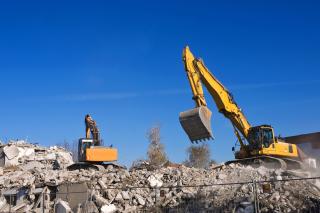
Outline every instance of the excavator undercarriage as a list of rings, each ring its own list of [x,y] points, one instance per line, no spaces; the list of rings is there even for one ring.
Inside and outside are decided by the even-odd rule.
[[[281,158],[270,156],[256,156],[254,157],[231,160],[224,163],[224,165],[236,164],[249,165],[253,167],[258,167],[263,166],[267,168],[273,169],[292,170],[301,169],[305,167],[305,166],[301,161],[293,159],[287,158]]]

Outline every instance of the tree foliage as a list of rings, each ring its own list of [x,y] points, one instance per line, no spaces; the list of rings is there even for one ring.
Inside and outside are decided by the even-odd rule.
[[[154,126],[147,131],[147,138],[149,142],[148,153],[147,151],[148,159],[148,160],[152,166],[159,166],[167,162],[168,161],[167,156],[164,149],[164,145],[161,142],[160,130],[160,126]]]

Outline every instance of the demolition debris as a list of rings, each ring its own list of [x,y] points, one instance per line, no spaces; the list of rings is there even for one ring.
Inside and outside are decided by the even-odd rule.
[[[0,206],[0,212],[16,211],[23,212],[46,212],[54,210],[58,212],[138,212],[142,210],[151,212],[155,207],[157,211],[166,210],[182,209],[185,213],[198,206],[211,210],[222,209],[226,212],[239,211],[253,212],[253,208],[259,208],[261,212],[291,212],[308,210],[319,203],[320,192],[319,188],[320,184],[318,179],[288,181],[284,180],[311,176],[310,172],[291,172],[278,169],[271,169],[233,164],[205,169],[190,168],[177,164],[165,166],[159,169],[149,170],[140,165],[129,170],[113,165],[108,165],[103,169],[98,170],[90,169],[78,169],[70,171],[66,168],[73,163],[71,154],[63,149],[58,147],[47,148],[29,144],[23,141],[16,141],[1,146],[1,168],[0,185],[1,189]]]

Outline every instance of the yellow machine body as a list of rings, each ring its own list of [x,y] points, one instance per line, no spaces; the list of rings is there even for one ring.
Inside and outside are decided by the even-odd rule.
[[[298,149],[296,145],[294,144],[290,144],[283,142],[277,141],[267,148],[264,148],[264,147],[257,153],[260,155],[268,155],[280,157],[287,157],[294,158],[298,157]]]

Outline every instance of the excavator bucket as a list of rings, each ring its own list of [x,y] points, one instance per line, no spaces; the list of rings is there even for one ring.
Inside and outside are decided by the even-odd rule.
[[[212,112],[206,107],[202,106],[183,112],[181,112],[179,118],[181,125],[191,141],[192,142],[196,142],[208,140],[213,139],[213,136],[211,128],[211,118]]]

